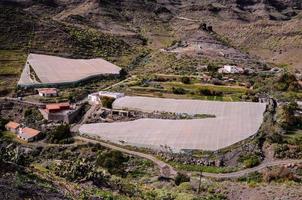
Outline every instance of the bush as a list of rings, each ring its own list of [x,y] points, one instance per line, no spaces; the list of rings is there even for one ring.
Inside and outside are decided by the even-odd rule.
[[[0,132],[4,131],[5,130],[5,126],[8,122],[9,121],[2,118],[0,118]]]
[[[217,64],[213,63],[209,63],[207,68],[208,70],[208,71],[212,72],[216,72],[218,70],[219,66]]]
[[[102,106],[108,108],[110,108],[111,110],[112,106],[112,105],[115,99],[114,98],[106,97],[102,97],[101,102],[102,102]]]
[[[205,88],[201,88],[203,89],[199,89],[199,93],[200,95],[209,96],[223,96],[223,92],[219,91],[212,90]]]
[[[245,168],[250,168],[255,166],[259,164],[260,164],[261,159],[260,159],[259,155],[255,154],[246,154],[248,155],[239,156],[241,157],[237,160],[240,162],[244,164]]]
[[[178,187],[181,183],[188,182],[190,181],[190,177],[185,174],[181,173],[177,173],[177,176],[175,178],[175,183]]]
[[[185,84],[190,84],[191,83],[191,79],[188,77],[185,76],[181,78],[181,82]]]
[[[125,156],[119,151],[112,150],[112,151],[107,152],[99,153],[97,157],[97,164],[108,169],[109,173],[114,174],[120,175],[124,175],[125,173],[125,164],[123,164],[129,160],[129,158]]]
[[[279,91],[299,91],[300,87],[298,82],[296,78],[293,74],[287,73],[283,73],[282,75],[278,77],[276,81],[274,83],[274,88]]]
[[[72,135],[70,131],[70,126],[66,124],[61,124],[48,134],[47,139],[49,142],[54,143],[71,143],[74,141],[71,139]]]
[[[178,87],[177,88],[173,87],[172,88],[172,92],[175,94],[182,94],[180,95],[186,94],[186,93],[185,89]]]
[[[285,129],[289,129],[297,125],[299,120],[298,119],[295,115],[295,109],[296,111],[298,107],[297,103],[293,102],[290,103],[286,105],[283,105],[277,108],[276,116],[277,120],[277,122],[281,127]]]

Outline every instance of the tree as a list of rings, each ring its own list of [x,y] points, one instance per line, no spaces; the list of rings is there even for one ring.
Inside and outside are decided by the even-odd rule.
[[[175,94],[185,94],[186,93],[185,89],[179,87],[175,88],[177,87],[172,87],[172,92]]]
[[[281,106],[277,108],[277,110],[276,114],[277,122],[282,128],[287,129],[288,129],[296,125],[298,121],[297,117],[295,115],[295,110],[296,110],[298,106],[297,103],[293,102],[290,102],[292,103],[281,105]]]
[[[190,84],[191,82],[191,81],[190,77],[185,76],[181,78],[181,82],[185,84]]]
[[[108,108],[110,108],[111,110],[112,106],[112,105],[115,99],[113,98],[107,97],[105,96],[101,98],[102,106]]]
[[[0,132],[4,131],[5,130],[5,126],[8,122],[9,121],[0,117]]]
[[[69,143],[73,141],[71,140],[67,140],[69,139],[73,136],[72,135],[70,131],[70,126],[67,124],[61,124],[52,131],[50,133],[47,140],[52,143]]]
[[[123,155],[120,151],[112,150],[113,151],[99,153],[97,157],[97,165],[101,166],[107,169],[108,169],[109,173],[114,174],[120,175],[124,175],[125,171],[125,161],[126,163],[129,159],[129,158]]]
[[[184,182],[189,182],[190,181],[190,177],[183,173],[177,173],[176,177],[175,178],[175,183],[177,186]]]
[[[208,71],[212,72],[216,72],[218,70],[219,66],[217,64],[213,63],[209,63],[207,67]]]

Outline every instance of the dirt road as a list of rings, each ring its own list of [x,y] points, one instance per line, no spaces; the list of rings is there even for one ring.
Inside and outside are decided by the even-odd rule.
[[[143,153],[130,150],[126,149],[113,145],[103,142],[97,140],[89,139],[84,137],[78,136],[76,136],[75,139],[80,140],[82,140],[86,142],[94,143],[98,143],[105,147],[115,150],[120,151],[124,153],[140,157],[151,161],[159,167],[160,171],[162,177],[171,178],[173,178],[177,173],[175,169],[174,171],[174,168],[168,164],[162,161],[151,155]]]
[[[227,179],[238,178],[246,175],[253,172],[258,172],[265,169],[266,168],[276,166],[278,166],[290,164],[302,163],[302,160],[277,160],[275,161],[265,162],[255,167],[246,169],[240,171],[229,173],[219,174],[203,172],[202,175],[205,177],[221,179]]]
[[[161,176],[165,177],[174,178],[177,173],[177,171],[170,165],[166,163],[151,155],[126,149],[100,141],[86,138],[80,136],[76,136],[75,139],[93,143],[98,143],[105,147],[119,151],[146,159],[150,160],[151,161],[159,167],[161,174]],[[302,163],[302,160],[297,160],[290,159],[286,160],[279,160],[267,162],[265,162],[255,167],[246,169],[240,171],[228,173],[211,173],[203,172],[202,174],[203,176],[208,178],[223,179],[229,179],[238,178],[246,175],[250,173],[260,171],[268,167],[278,166],[282,165],[293,164]]]

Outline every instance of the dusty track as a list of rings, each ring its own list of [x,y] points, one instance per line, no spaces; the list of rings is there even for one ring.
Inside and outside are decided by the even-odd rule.
[[[275,161],[265,162],[255,167],[246,169],[240,171],[229,173],[219,174],[203,172],[202,175],[205,177],[221,179],[227,179],[238,178],[246,175],[253,172],[258,172],[266,168],[276,166],[291,164],[302,163],[302,160],[277,160]]]
[[[98,143],[105,147],[119,151],[146,159],[150,160],[151,161],[159,167],[161,174],[161,176],[165,177],[174,178],[177,173],[177,171],[170,165],[162,161],[151,155],[143,153],[130,150],[113,145],[103,142],[97,140],[89,139],[84,137],[78,136],[74,138],[80,140],[87,142],[96,143]],[[223,179],[229,179],[238,178],[246,175],[250,173],[260,171],[266,168],[276,166],[291,164],[302,163],[302,160],[298,160],[289,159],[285,160],[280,160],[265,162],[255,167],[235,172],[219,174],[215,173],[211,173],[203,172],[202,174],[203,176],[208,178]]]
[[[143,153],[130,150],[126,149],[113,145],[103,142],[97,140],[89,139],[84,137],[78,136],[76,136],[75,139],[85,141],[85,142],[96,143],[100,144],[105,147],[115,150],[120,151],[124,153],[140,157],[151,161],[159,167],[161,174],[162,177],[171,178],[173,178],[177,173],[177,171],[170,165],[162,161],[151,155]]]

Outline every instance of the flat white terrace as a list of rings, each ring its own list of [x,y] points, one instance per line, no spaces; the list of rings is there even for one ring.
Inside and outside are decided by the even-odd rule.
[[[103,139],[118,143],[122,141],[126,144],[144,147],[148,147],[158,149],[167,146],[175,151],[179,151],[183,149],[217,150],[231,145],[247,138],[255,134],[258,130],[263,120],[263,114],[267,105],[262,103],[240,102],[221,102],[193,100],[183,100],[141,97],[126,97],[118,98],[113,104],[113,109],[137,110],[147,112],[151,112],[155,111],[164,112],[185,113],[193,115],[198,114],[206,114],[215,115],[215,118],[211,118],[187,120],[140,119],[135,121],[125,122],[88,124],[83,125],[80,129],[80,133],[98,136]]]
[[[76,82],[97,76],[102,75],[106,75],[113,74],[118,75],[121,69],[117,66],[100,58],[92,59],[72,59],[53,56],[36,54],[29,54],[29,55],[20,79],[18,85],[22,86],[26,86],[42,84],[57,84],[72,83]],[[32,70],[33,70],[37,77],[37,78],[30,75]]]

